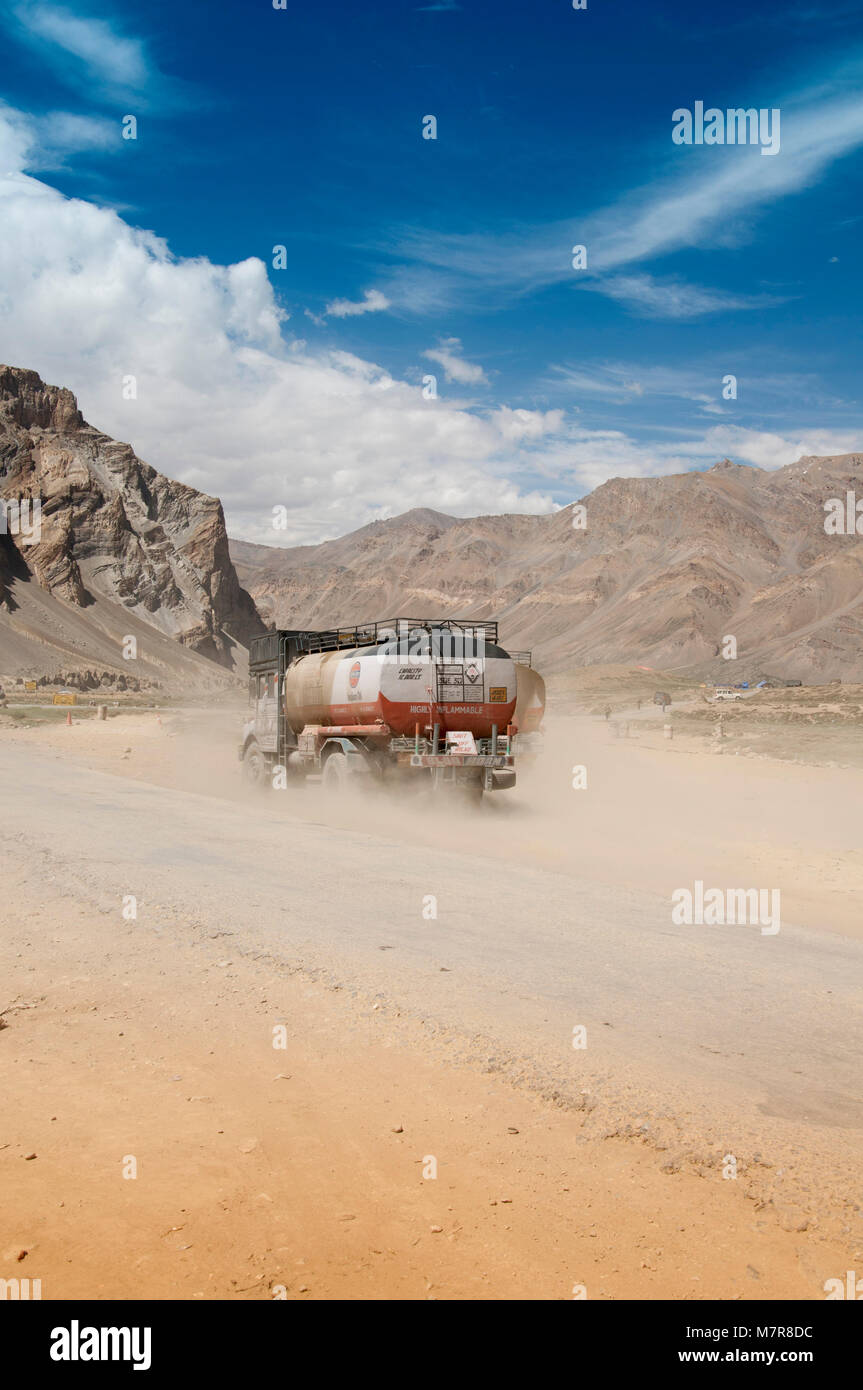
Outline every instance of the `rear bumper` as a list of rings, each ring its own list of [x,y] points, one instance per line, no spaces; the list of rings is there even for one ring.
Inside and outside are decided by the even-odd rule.
[[[515,763],[514,756],[505,754],[423,753],[400,752],[397,756],[399,765],[415,767],[426,767],[494,769],[514,769]]]

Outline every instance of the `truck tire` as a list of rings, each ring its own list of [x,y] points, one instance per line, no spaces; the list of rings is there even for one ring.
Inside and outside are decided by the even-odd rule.
[[[267,766],[258,744],[252,739],[244,751],[242,767],[243,781],[249,786],[261,789],[265,788],[267,784]]]
[[[336,793],[342,792],[346,789],[349,777],[347,756],[341,751],[333,751],[327,757],[323,767],[321,781],[322,787],[328,792]]]

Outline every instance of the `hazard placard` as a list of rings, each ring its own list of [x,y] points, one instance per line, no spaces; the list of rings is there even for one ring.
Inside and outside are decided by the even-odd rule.
[[[477,751],[475,739],[473,733],[469,731],[448,731],[446,735],[446,739],[448,746],[460,753],[475,754]]]

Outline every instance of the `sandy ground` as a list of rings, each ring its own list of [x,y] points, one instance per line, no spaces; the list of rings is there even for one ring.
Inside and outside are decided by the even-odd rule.
[[[2,727],[0,747],[32,784],[24,818],[5,789],[0,1065],[5,1100],[0,1146],[4,1193],[0,1276],[42,1278],[44,1297],[286,1297],[293,1298],[570,1298],[578,1284],[593,1298],[821,1298],[823,1283],[863,1260],[854,1178],[862,1119],[848,1027],[860,929],[859,773],[696,754],[646,734],[623,742],[590,719],[552,721],[548,752],[512,795],[490,800],[477,818],[431,816],[387,801],[337,804],[317,794],[253,804],[238,790],[231,719],[188,710],[32,729]],[[744,1029],[747,1011],[760,1011],[751,1069],[739,1037],[725,1061],[671,1044],[711,1006],[699,997],[657,1040],[643,1002],[664,972],[668,930],[647,921],[645,905],[694,880],[780,886],[784,906],[773,1010],[749,998],[762,939],[737,943],[732,965],[708,953],[686,963],[714,988],[718,970],[739,971],[739,999],[714,999],[711,1026]],[[598,1102],[579,1109],[551,1085],[532,1085],[492,1050],[497,1039],[540,1053],[570,1006],[529,963],[531,950],[554,966],[570,897],[596,928],[580,945],[610,1030],[586,1080]],[[433,968],[396,913],[363,914],[363,884],[417,877],[474,882],[478,897],[505,894],[516,927],[532,894],[547,935],[532,929],[522,958],[504,932],[481,937],[460,921]],[[156,906],[135,923],[124,921],[109,888],[145,864]],[[295,895],[297,875],[317,884],[289,938],[272,927],[279,893]],[[650,944],[640,978],[627,978],[626,917]],[[285,850],[282,878],[254,880],[257,833],[263,870],[274,858],[261,824]],[[165,842],[183,841],[175,863],[147,839],[160,814]],[[142,815],[141,852],[133,866],[126,816]],[[737,1181],[721,1176],[726,1147],[741,1160]],[[571,768],[586,765],[588,789],[572,790]],[[245,917],[233,881],[250,885]],[[285,1025],[285,1049],[273,1049],[273,1027]],[[321,885],[330,878],[342,920]],[[460,1023],[474,1046],[455,1045]]]
[[[732,729],[719,754],[684,729],[665,741],[660,717],[632,708],[609,724],[587,716],[547,718],[544,753],[519,771],[519,785],[513,792],[486,799],[479,819],[451,821],[406,811],[403,805],[379,796],[372,804],[342,806],[312,794],[275,807],[275,813],[288,819],[313,820],[341,829],[358,826],[432,848],[457,848],[598,881],[631,883],[666,895],[699,877],[705,882],[781,887],[784,920],[863,939],[863,773],[852,767],[799,765],[789,760],[796,748],[797,730],[787,730],[789,761],[739,756]],[[120,715],[103,723],[88,719],[28,729],[0,723],[0,742],[54,751],[90,767],[168,787],[237,799],[239,793],[235,744],[242,712],[194,710]],[[574,768],[586,768],[587,789],[573,790]],[[858,743],[861,735],[852,728],[845,739]],[[620,726],[628,728],[628,737],[617,737]]]

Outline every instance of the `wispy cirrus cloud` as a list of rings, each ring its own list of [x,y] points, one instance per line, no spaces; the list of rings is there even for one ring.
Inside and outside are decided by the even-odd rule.
[[[83,17],[65,8],[43,4],[19,4],[14,6],[13,13],[24,32],[44,49],[44,43],[53,44],[69,57],[79,60],[95,78],[128,91],[143,90],[150,76],[150,69],[142,41],[124,37],[103,20]]]
[[[767,302],[763,296],[728,295],[720,290],[622,274],[626,269],[688,248],[713,249],[740,245],[752,236],[755,220],[764,209],[817,183],[833,164],[863,145],[863,95],[844,90],[844,80],[795,95],[781,103],[783,139],[779,156],[765,161],[757,146],[671,146],[671,109],[668,127],[669,152],[668,171],[662,179],[580,219],[561,219],[543,226],[520,226],[501,234],[438,234],[411,227],[398,234],[396,248],[403,260],[413,263],[410,278],[410,303],[413,307],[438,306],[443,298],[469,297],[479,304],[490,282],[509,296],[526,294],[563,281],[609,294],[657,317],[690,318],[727,309],[761,309]],[[572,248],[576,245],[587,246],[587,269],[573,271]],[[399,291],[407,279],[404,272],[395,274],[387,291],[400,308]]]
[[[586,283],[586,288],[599,292],[623,303],[641,316],[674,319],[691,319],[721,312],[749,310],[767,307],[784,302],[786,298],[769,294],[746,295],[705,288],[674,279],[659,280],[647,274],[641,273],[630,275],[616,275]]]
[[[114,102],[118,100],[136,101],[142,106],[159,106],[163,111],[184,105],[192,98],[187,84],[162,73],[143,40],[128,35],[115,23],[102,18],[82,14],[67,6],[45,3],[23,3],[18,0],[0,15],[11,38],[30,47],[68,87],[85,92],[89,101]]]
[[[52,111],[37,115],[20,112],[0,101],[0,173],[12,167],[55,171],[64,168],[69,154],[91,151],[107,151],[120,148],[122,143],[118,123],[107,118],[62,111]]]
[[[589,364],[564,362],[554,365],[540,384],[544,390],[557,394],[562,391],[580,409],[592,402],[626,406],[632,414],[644,415],[649,408],[672,400],[690,402],[700,414],[724,414],[731,407],[721,394],[730,362],[709,356],[686,366],[679,364],[672,366],[634,362],[608,362]],[[804,410],[833,413],[846,407],[856,418],[857,407],[854,401],[845,401],[834,392],[825,389],[817,374],[791,370],[766,371],[753,362],[751,354],[735,361],[745,394],[751,401],[757,401],[761,415],[779,412],[783,419],[787,419],[789,399],[796,400]]]

